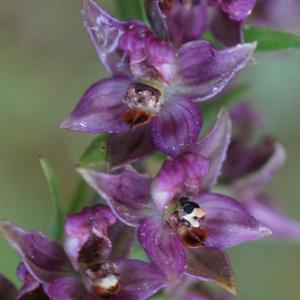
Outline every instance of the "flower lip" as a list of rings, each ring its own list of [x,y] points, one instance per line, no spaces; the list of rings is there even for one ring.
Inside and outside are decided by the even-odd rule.
[[[101,263],[93,265],[88,267],[85,272],[88,279],[88,283],[92,292],[99,296],[103,297],[107,297],[115,295],[119,292],[121,288],[120,279],[120,274],[117,267],[114,263],[108,262],[104,262],[106,263]]]
[[[124,97],[123,99],[126,104],[132,109],[140,109],[151,112],[151,113],[155,113],[159,111],[161,103],[159,101],[161,94],[161,92],[157,89],[153,87],[140,82],[133,82],[129,84],[127,92]]]

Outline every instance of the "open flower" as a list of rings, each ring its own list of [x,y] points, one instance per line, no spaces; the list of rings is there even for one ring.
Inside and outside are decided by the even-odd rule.
[[[181,276],[184,271],[203,280],[216,282],[230,291],[235,292],[233,276],[229,259],[222,249],[234,246],[244,242],[262,238],[270,234],[269,230],[251,216],[243,206],[233,199],[219,194],[208,192],[216,182],[230,139],[231,122],[226,111],[222,110],[214,127],[207,135],[191,148],[190,152],[184,153],[175,159],[165,161],[160,171],[154,180],[145,175],[140,174],[128,167],[115,174],[108,174],[86,169],[79,169],[80,173],[85,179],[106,201],[121,221],[129,225],[138,227],[139,240],[148,255],[154,263],[167,273],[170,281],[176,282]]]
[[[146,299],[156,292],[167,283],[164,274],[152,264],[142,261],[127,259],[115,259],[114,252],[110,247],[111,243],[106,235],[108,228],[117,220],[106,206],[98,205],[92,208],[85,209],[80,213],[68,216],[66,227],[67,238],[65,244],[65,250],[61,245],[38,232],[29,232],[7,222],[0,222],[0,229],[6,238],[20,255],[23,263],[18,271],[18,275],[25,285],[19,292],[18,299],[23,299],[22,296],[36,292],[42,287],[41,291],[46,299],[57,300],[86,300],[111,299],[133,300]],[[123,247],[129,246],[131,240],[126,233]],[[115,231],[112,238],[123,236]],[[118,226],[117,231],[122,228]]]
[[[201,115],[195,102],[204,101],[218,94],[235,74],[245,66],[251,57],[256,44],[245,44],[223,50],[216,50],[207,41],[199,40],[183,44],[179,49],[175,48],[171,42],[161,40],[158,36],[142,23],[137,21],[122,22],[110,16],[92,0],[83,0],[82,13],[85,26],[105,67],[114,76],[96,82],[87,90],[74,110],[63,122],[61,126],[66,129],[94,133],[105,133],[114,134],[108,144],[110,162],[117,160],[114,156],[118,156],[117,152],[111,150],[113,144],[115,148],[120,148],[128,153],[123,154],[123,162],[133,161],[150,153],[154,150],[153,144],[160,150],[170,156],[175,157],[195,143],[198,137],[202,121]]]
[[[253,216],[272,230],[274,237],[299,241],[300,237],[300,223],[283,215],[277,207],[277,201],[264,192],[266,185],[270,182],[273,176],[281,169],[285,162],[286,158],[286,154],[284,146],[270,137],[262,137],[259,142],[253,144],[257,131],[261,129],[263,122],[262,116],[251,106],[247,102],[242,102],[231,109],[231,114],[233,122],[233,130],[234,134],[232,139],[224,166],[222,180],[225,183],[230,185],[232,191],[238,199],[242,201]]]

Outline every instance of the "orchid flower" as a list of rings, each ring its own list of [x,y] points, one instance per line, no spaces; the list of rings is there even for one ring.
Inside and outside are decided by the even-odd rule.
[[[166,273],[170,282],[177,282],[184,272],[206,281],[213,281],[233,293],[235,292],[233,274],[228,256],[224,253],[223,249],[268,236],[272,232],[250,215],[246,209],[234,199],[223,195],[210,192],[217,180],[230,141],[231,123],[227,112],[223,109],[220,113],[217,121],[212,130],[192,147],[189,152],[185,152],[175,159],[169,159],[165,161],[157,176],[152,180],[149,176],[138,173],[131,168],[127,167],[114,174],[101,173],[90,169],[79,169],[80,173],[90,186],[94,188],[108,204],[120,220],[130,226],[138,227],[138,237],[141,244],[152,261]]]
[[[19,291],[17,299],[21,300],[26,296],[40,292],[43,298],[37,299],[64,300],[88,300],[113,299],[131,300],[146,299],[166,285],[167,281],[163,273],[153,264],[137,260],[115,257],[114,242],[118,243],[115,239],[124,237],[123,250],[128,251],[127,247],[131,247],[132,238],[128,234],[118,234],[114,229],[111,241],[108,236],[108,230],[117,220],[109,208],[102,204],[86,209],[79,213],[68,216],[65,224],[66,230],[65,248],[55,241],[38,232],[29,232],[8,222],[0,222],[0,229],[8,241],[21,256],[22,263],[18,270],[18,276],[24,283],[24,287]],[[117,231],[122,228],[119,223]]]
[[[108,145],[109,161],[111,165],[129,163],[145,156],[157,149],[172,157],[176,157],[180,153],[186,150],[197,141],[202,122],[201,114],[197,106],[197,102],[206,101],[219,93],[235,75],[239,71],[244,68],[251,58],[256,44],[244,44],[221,50],[215,50],[209,42],[202,40],[188,42],[177,48],[171,42],[160,39],[154,26],[153,31],[140,21],[121,21],[114,18],[97,5],[93,0],[83,0],[82,13],[84,24],[103,64],[113,76],[94,83],[85,93],[73,111],[62,123],[61,128],[91,133],[107,133],[111,135]],[[120,148],[121,154],[115,150]]]
[[[233,122],[233,130],[234,134],[230,145],[227,158],[224,164],[222,182],[229,184],[234,195],[243,202],[254,217],[271,229],[275,237],[279,238],[299,241],[300,237],[300,223],[286,216],[277,208],[276,201],[264,191],[267,185],[275,174],[281,169],[285,162],[286,158],[286,154],[284,146],[270,137],[264,137],[256,144],[252,143],[255,138],[256,131],[261,130],[263,123],[263,117],[251,106],[245,102],[241,102],[231,109],[231,115]]]

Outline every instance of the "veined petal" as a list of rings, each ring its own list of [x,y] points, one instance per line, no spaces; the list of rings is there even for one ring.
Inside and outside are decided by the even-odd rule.
[[[130,74],[128,57],[126,53],[119,48],[119,41],[123,33],[124,35],[126,22],[119,21],[108,14],[92,0],[82,0],[82,15],[84,24],[89,35],[93,43],[102,62],[108,71],[114,74],[125,73]]]
[[[270,201],[261,198],[256,199],[246,202],[246,206],[250,213],[258,220],[263,224],[272,230],[273,236],[274,238],[278,238],[286,240],[295,241],[299,242],[300,238],[300,222],[293,219],[285,215],[278,209],[271,204],[275,202],[271,198]]]
[[[129,164],[142,159],[154,152],[156,149],[151,140],[150,132],[148,124],[143,126],[139,126],[126,132],[114,134],[109,137],[107,146],[108,148],[108,161],[111,168],[121,167],[126,164]]]
[[[150,263],[142,261],[130,259],[125,259],[121,260],[118,260],[115,262],[121,275],[120,282],[122,288],[120,292],[115,296],[114,300],[142,300],[147,299],[157,292],[159,290],[167,285],[167,281],[165,276],[163,272],[159,270],[156,266]]]
[[[130,253],[136,238],[136,229],[132,227],[130,227],[126,225],[120,221],[117,221],[114,225],[109,228],[108,234],[113,246],[113,248],[110,257],[111,260],[119,259],[128,257]]]
[[[185,251],[181,242],[175,233],[173,233],[167,225],[164,220],[159,217],[152,217],[147,219],[143,222],[139,228],[138,233],[138,238],[142,246],[149,257],[166,275],[170,282],[177,282],[180,278],[183,273],[185,266]]]
[[[107,203],[121,221],[131,226],[137,226],[148,216],[152,214],[152,208],[150,200],[151,199],[150,192],[150,185],[151,181],[149,177],[138,173],[132,169],[127,168],[122,170],[116,174],[109,174],[87,169],[80,169],[78,170],[81,175],[87,182]]]
[[[13,284],[6,278],[1,274],[0,275],[0,298],[3,300],[16,300],[17,290]]]
[[[246,201],[248,199],[255,198],[255,196],[263,192],[265,187],[276,173],[284,164],[286,160],[286,153],[285,148],[278,142],[274,144],[274,149],[272,154],[265,164],[258,170],[248,175],[243,177],[239,180],[235,181],[233,185],[233,189],[238,196],[242,199]]]
[[[206,211],[205,219],[203,225],[207,231],[207,238],[204,244],[207,247],[222,249],[234,246],[249,241],[260,239],[268,236],[272,233],[271,230],[266,227],[250,215],[245,207],[233,199],[219,194],[209,193],[201,193],[192,200],[197,203]]]
[[[173,95],[173,97],[166,101],[157,116],[154,117],[151,126],[151,133],[153,141],[157,148],[173,158],[187,151],[197,140],[202,124],[202,117],[197,106],[195,104],[188,100],[179,96]]]
[[[223,163],[226,157],[227,151],[230,143],[231,133],[232,124],[231,123],[230,117],[226,109],[222,108],[219,112],[216,123],[209,133],[196,144],[194,151],[202,155],[207,158],[211,162],[209,171],[207,175],[202,179],[201,184],[201,190],[203,191],[210,190],[215,185],[220,174]]]
[[[19,254],[26,267],[35,278],[42,283],[54,280],[62,276],[66,273],[72,272],[72,267],[67,256],[64,251],[62,246],[55,241],[50,239],[41,233],[33,231],[34,232],[29,232],[8,222],[0,221],[0,230],[11,245]]]
[[[213,282],[217,284],[231,293],[236,295],[236,290],[234,276],[229,256],[224,252],[220,250],[211,248],[209,249],[201,248],[199,249],[189,249],[187,252],[187,260],[186,273],[205,281]]]
[[[85,93],[78,104],[73,111],[61,124],[61,128],[69,130],[86,132],[91,133],[108,133],[123,132],[130,129],[124,120],[124,113],[128,110],[127,106],[121,101],[126,93],[130,80],[125,77],[113,77],[111,78],[103,79],[93,84]]]
[[[207,20],[206,6],[204,2],[200,1],[193,3],[183,3],[177,0],[168,5],[160,3],[162,1],[156,0],[148,0],[146,3],[146,10],[151,26],[157,35],[165,39],[169,38],[169,39],[175,46],[179,46],[184,43],[199,39],[204,32]]]
[[[112,249],[112,245],[107,232],[109,227],[114,224],[117,220],[115,216],[108,206],[102,205],[95,205],[95,206],[83,209],[81,212],[68,215],[65,222],[65,229],[66,237],[64,246],[66,251],[71,259],[74,266],[78,263],[90,264],[96,262],[100,259],[108,258]]]
[[[58,279],[50,283],[44,285],[44,290],[51,300],[76,300],[80,299],[87,300],[97,300],[96,298],[88,294],[87,290],[86,289],[82,283],[79,277],[66,276]]]
[[[209,99],[219,93],[235,75],[239,71],[245,67],[251,58],[257,43],[237,45],[237,46],[221,50],[214,49],[208,41],[195,41],[183,45],[179,50],[178,56],[179,64],[179,75],[172,88],[174,94],[180,94],[189,97],[195,101],[204,101]]]
[[[243,21],[247,16],[251,14],[252,10],[253,10],[257,0],[233,0],[229,1],[225,0],[221,0],[221,1],[220,5],[222,10],[227,13],[230,19],[237,21]]]
[[[153,199],[157,207],[161,210],[163,210],[167,204],[177,196],[185,192],[197,192],[203,179],[208,173],[210,165],[209,161],[205,158],[197,153],[189,153],[179,157],[174,160],[166,160],[163,165],[160,171],[153,182],[151,191]]]

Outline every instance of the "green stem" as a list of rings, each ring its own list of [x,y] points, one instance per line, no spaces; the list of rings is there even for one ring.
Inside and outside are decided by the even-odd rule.
[[[88,191],[89,191],[88,186],[85,181],[81,178],[80,178],[73,193],[71,198],[70,203],[68,210],[68,213],[74,213],[79,211],[82,207],[85,202]]]
[[[114,3],[121,19],[127,20],[132,19],[145,20],[145,15],[143,9],[144,3],[143,5],[144,0],[114,0]]]

